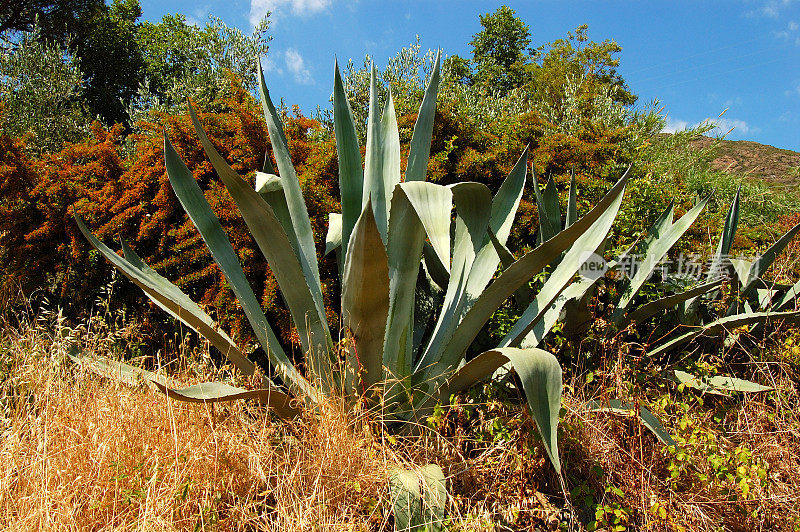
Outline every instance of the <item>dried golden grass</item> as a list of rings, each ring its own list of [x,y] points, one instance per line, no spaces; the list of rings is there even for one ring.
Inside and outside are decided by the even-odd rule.
[[[434,462],[444,468],[451,497],[447,508],[455,530],[495,530],[499,522],[509,530],[548,529],[564,517],[561,493],[526,409],[491,394],[448,409],[437,431],[426,430],[421,437],[386,438],[366,416],[347,412],[341,401],[331,400],[316,413],[290,423],[278,421],[262,408],[244,403],[217,406],[177,403],[147,388],[133,389],[97,377],[66,361],[66,347],[76,341],[91,352],[108,355],[135,336],[135,330],[97,327],[69,330],[57,319],[40,326],[34,323],[4,330],[0,339],[0,512],[0,529],[22,530],[393,530],[386,480],[392,468]],[[683,414],[676,404],[685,403],[693,423],[707,428],[723,453],[742,445],[766,465],[770,480],[766,488],[754,484],[749,500],[730,494],[731,483],[671,485],[668,468],[671,456],[636,419],[606,414],[588,414],[581,408],[589,387],[572,380],[565,392],[560,445],[565,473],[579,519],[585,524],[595,516],[581,501],[591,491],[597,504],[615,505],[628,511],[631,530],[792,530],[800,520],[800,400],[791,364],[768,365],[781,394],[695,401],[691,393],[680,394],[670,385],[662,390],[673,406],[658,414],[674,434]],[[631,376],[611,367],[598,373],[593,389],[624,397]],[[701,447],[686,448],[698,473],[712,472]],[[187,383],[197,378],[199,362],[182,371]],[[651,510],[655,501],[667,510],[666,519]],[[604,491],[609,484],[623,491],[623,497]],[[714,411],[725,413],[724,424],[711,419]]]
[[[341,405],[331,401],[316,415],[289,424],[277,422],[263,409],[240,403],[222,407],[178,403],[147,389],[133,389],[108,382],[66,363],[60,339],[43,336],[41,330],[29,329],[3,341],[3,357],[13,361],[13,377],[5,387],[7,411],[0,438],[0,529],[26,530],[354,530],[371,522],[381,526],[380,505],[385,498],[387,469],[399,459],[372,441],[365,425],[348,419]]]

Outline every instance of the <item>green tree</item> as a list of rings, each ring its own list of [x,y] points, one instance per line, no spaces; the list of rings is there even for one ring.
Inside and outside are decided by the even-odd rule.
[[[515,11],[504,5],[494,12],[480,15],[480,22],[483,29],[474,35],[470,43],[473,49],[473,61],[476,81],[504,92],[523,85],[529,80],[528,67],[535,55],[535,51],[530,48],[531,34],[529,26],[515,15]]]
[[[579,118],[589,119],[604,112],[602,107],[624,107],[632,105],[637,97],[631,92],[617,71],[621,46],[613,40],[606,40],[602,42],[588,41],[588,25],[580,25],[574,32],[568,32],[567,38],[557,40],[539,48],[540,58],[532,68],[532,82],[528,87],[531,99],[542,109],[547,109],[547,118],[552,121],[573,121]]]
[[[87,135],[90,118],[83,105],[83,79],[74,57],[58,44],[43,42],[36,32],[22,34],[18,41],[18,46],[12,49],[0,50],[0,97],[3,107],[0,117],[0,127],[10,138],[23,138],[26,150],[37,154],[46,151],[57,151],[65,142],[79,140]]]
[[[75,36],[72,46],[78,65],[85,76],[86,85],[84,95],[91,113],[99,116],[106,124],[122,123],[129,125],[127,104],[137,92],[143,64],[142,56],[137,45],[138,19],[141,15],[141,8],[138,0],[114,0],[111,5],[95,12],[86,20],[84,26]]]
[[[188,97],[202,106],[210,104],[217,99],[227,86],[226,71],[232,72],[250,92],[256,88],[256,71],[253,59],[267,54],[270,37],[266,34],[270,21],[265,17],[249,37],[240,30],[227,26],[219,18],[211,17],[203,28],[187,24],[184,15],[167,15],[158,23],[143,22],[138,26],[137,43],[143,60],[142,87],[132,104],[131,111],[134,119],[140,119],[151,108],[173,112],[177,106],[182,106]]]
[[[46,40],[54,40],[63,44],[67,41],[68,36],[77,32],[87,16],[100,10],[105,6],[104,0],[0,0],[0,38],[13,48],[21,42],[16,38],[22,33],[30,32],[38,28],[39,36]]]

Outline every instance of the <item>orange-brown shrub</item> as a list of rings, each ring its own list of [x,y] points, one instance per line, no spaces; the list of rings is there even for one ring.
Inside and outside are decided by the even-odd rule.
[[[107,130],[95,123],[90,139],[66,146],[62,151],[32,162],[23,155],[20,144],[6,137],[0,138],[0,190],[3,195],[0,240],[4,285],[19,285],[26,294],[47,286],[49,293],[76,313],[88,310],[98,294],[98,288],[108,283],[112,268],[88,246],[72,219],[73,210],[84,219],[97,236],[114,247],[119,236],[127,240],[145,261],[207,307],[238,336],[247,331],[235,300],[200,237],[173,194],[163,163],[163,130],[168,133],[174,145],[195,176],[232,241],[247,276],[288,344],[292,334],[289,317],[276,303],[277,285],[230,197],[203,153],[188,116],[156,115],[151,122],[139,124],[141,131],[123,142],[120,127]],[[260,108],[249,93],[235,86],[216,107],[221,110],[209,114],[199,110],[199,117],[213,143],[237,171],[250,180],[262,166],[268,138]],[[339,209],[333,189],[337,171],[335,145],[332,141],[311,141],[309,133],[320,125],[296,112],[287,118],[286,134],[319,242],[327,225],[327,212]],[[141,301],[141,294],[130,283],[122,283],[117,290],[120,302]],[[126,146],[133,145],[133,151],[126,157]]]

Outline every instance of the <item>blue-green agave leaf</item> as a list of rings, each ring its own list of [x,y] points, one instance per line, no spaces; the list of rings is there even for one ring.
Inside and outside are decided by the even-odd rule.
[[[577,200],[576,185],[574,169],[572,169],[571,172],[570,186],[567,204],[567,209],[565,227],[568,227],[577,220]]]
[[[325,255],[328,255],[330,252],[340,248],[342,244],[343,233],[342,228],[342,215],[339,213],[329,213],[328,230],[326,234],[326,242]]]
[[[449,261],[449,232],[453,195],[450,188],[425,182],[418,181],[396,185],[392,201],[387,250],[389,266],[390,292],[390,309],[385,334],[384,364],[393,378],[404,379],[410,375],[411,369],[412,338],[414,295],[426,234],[434,244],[435,254],[442,260]]]
[[[800,224],[797,224],[788,231],[774,243],[761,255],[754,261],[748,273],[747,281],[742,290],[742,295],[745,296],[757,286],[758,281],[797,233],[800,229]]]
[[[663,425],[648,409],[643,406],[639,406],[638,411],[638,417],[647,428],[664,444],[670,446],[678,445]],[[606,412],[626,414],[630,415],[637,411],[633,404],[617,399],[610,399],[604,401],[592,400],[586,403],[585,408],[590,412]]]
[[[728,391],[750,393],[754,393],[772,390],[773,388],[768,386],[764,386],[754,382],[729,376],[723,376],[719,375],[710,377],[699,377],[683,371],[675,370],[674,374],[679,383],[702,392],[713,393],[720,391]]]
[[[683,292],[669,295],[647,303],[637,308],[627,316],[627,321],[631,323],[639,323],[659,313],[672,308],[681,303],[708,293],[716,289],[722,284],[722,279],[703,284]]]
[[[635,274],[627,285],[611,318],[618,323],[629,310],[635,296],[667,253],[677,241],[688,229],[706,205],[710,196],[699,202],[683,216],[673,224],[672,219],[674,208],[674,201],[650,229],[647,236],[638,248],[640,255],[644,255],[644,259],[639,263]]]
[[[349,345],[350,353],[349,362],[356,375],[360,376],[361,387],[356,391],[364,392],[383,379],[384,334],[389,310],[389,275],[387,253],[379,234],[370,203],[367,203],[353,230],[348,248],[349,252],[345,259],[342,286],[342,323],[351,330],[354,347]]]
[[[281,120],[271,100],[264,78],[260,61],[257,62],[258,76],[261,101],[273,150],[281,179],[295,234],[301,251],[299,259],[309,285],[321,287],[314,237],[307,209],[300,186],[290,155]]]
[[[115,267],[144,291],[147,296],[158,306],[206,338],[230,360],[241,371],[246,375],[254,374],[255,365],[243,355],[231,338],[195,303],[177,287],[145,264],[123,240],[122,244],[125,255],[124,259],[92,235],[80,218],[76,214],[75,219],[80,230],[91,244],[96,249]]]
[[[482,353],[457,370],[443,387],[442,392],[445,398],[452,394],[466,389],[488,378],[501,366],[510,363],[520,378],[531,412],[540,432],[547,454],[559,475],[561,468],[557,442],[557,428],[561,403],[562,385],[562,370],[557,360],[551,353],[535,348],[524,349],[510,348],[499,348]]]
[[[409,150],[409,154],[405,174],[405,181],[424,181],[426,176],[431,144],[436,106],[436,100],[440,79],[440,67],[441,51],[438,50],[433,70],[424,95],[415,123]]]
[[[258,400],[274,410],[279,417],[286,419],[297,417],[301,411],[293,403],[292,399],[286,394],[274,388],[269,388],[250,390],[239,388],[220,382],[205,382],[182,388],[170,387],[164,377],[153,372],[104,357],[79,357],[70,355],[71,360],[76,364],[83,365],[93,372],[101,376],[119,381],[130,386],[148,385],[171,398],[187,402],[199,402],[208,403],[238,400]]]
[[[203,129],[191,105],[189,111],[196,131],[203,147],[217,173],[234,200],[252,236],[270,266],[289,309],[304,351],[309,358],[311,365],[318,374],[329,378],[331,371],[331,353],[332,343],[322,300],[321,286],[307,281],[295,250],[273,210],[255,190],[220,156]]]
[[[312,399],[318,398],[316,392],[288,359],[271,327],[267,321],[258,301],[245,277],[240,264],[227,236],[193,176],[172,145],[165,132],[165,164],[170,182],[180,202],[206,243],[214,259],[220,267],[241,305],[256,335],[279,374],[294,391]]]
[[[337,61],[335,65],[334,92],[334,127],[339,165],[339,182],[342,210],[342,225],[341,232],[343,241],[348,242],[353,228],[362,211],[362,201],[364,178],[362,166],[360,149],[351,107],[347,98]],[[343,250],[343,258],[346,258],[346,250]]]

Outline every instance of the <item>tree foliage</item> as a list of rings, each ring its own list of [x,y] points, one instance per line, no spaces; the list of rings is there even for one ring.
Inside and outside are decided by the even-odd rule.
[[[474,35],[470,43],[472,47],[472,60],[475,68],[474,81],[505,92],[529,82],[530,76],[527,67],[535,56],[534,50],[530,48],[531,40],[530,27],[515,15],[515,11],[504,5],[494,12],[480,15],[480,22],[483,29]]]
[[[137,42],[143,58],[142,87],[131,105],[131,113],[134,119],[142,118],[151,108],[169,112],[176,111],[189,97],[199,105],[206,106],[216,100],[228,86],[227,70],[241,80],[247,91],[253,91],[256,86],[255,66],[252,58],[266,55],[270,38],[266,33],[270,23],[266,17],[255,28],[251,36],[245,35],[241,30],[227,26],[219,18],[210,17],[203,29],[187,23],[184,15],[166,15],[159,23],[143,22],[138,27]]]
[[[58,44],[44,42],[37,38],[36,32],[22,35],[17,50],[0,50],[0,97],[3,107],[0,113],[0,128],[11,138],[24,139],[24,148],[33,153],[58,150],[65,142],[79,140],[87,134],[90,119],[83,101],[83,77],[74,57]]]
[[[0,4],[0,34],[7,43],[13,47],[20,43],[13,38],[19,33],[30,32],[38,28],[45,40],[54,40],[63,44],[72,35],[79,31],[81,26],[92,14],[102,10],[105,5],[104,0],[3,0]]]

